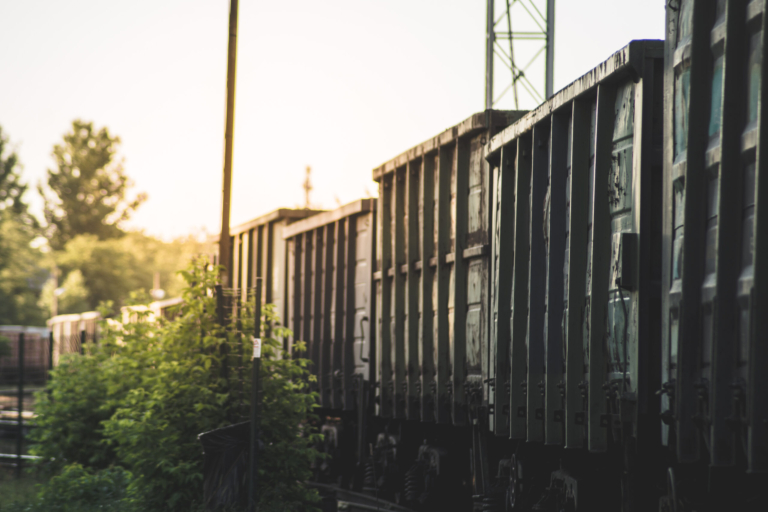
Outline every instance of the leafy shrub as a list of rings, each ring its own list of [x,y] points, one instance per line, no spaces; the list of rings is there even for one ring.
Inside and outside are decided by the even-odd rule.
[[[36,454],[56,459],[56,467],[74,462],[90,468],[105,468],[118,463],[133,474],[127,487],[131,502],[142,510],[186,510],[202,500],[202,452],[196,435],[245,419],[250,406],[246,390],[250,390],[250,337],[244,334],[253,332],[253,302],[246,305],[240,316],[239,329],[221,327],[217,322],[215,297],[211,293],[217,274],[201,262],[182,273],[188,284],[183,294],[184,302],[173,321],[143,322],[112,326],[104,324],[98,346],[90,346],[87,356],[71,355],[55,370],[48,391],[39,394]],[[276,338],[263,339],[262,360],[263,401],[261,427],[264,449],[260,456],[259,479],[260,510],[292,510],[317,501],[316,493],[300,484],[310,476],[310,464],[318,455],[313,446],[320,434],[312,433],[307,421],[316,402],[316,394],[308,392],[308,361],[285,353]],[[263,307],[264,324],[273,324],[277,319],[272,306]],[[277,337],[290,335],[289,331],[278,326],[271,331]]]
[[[98,345],[87,345],[87,355],[73,354],[62,355],[59,365],[51,371],[51,379],[46,389],[36,394],[37,427],[29,434],[33,443],[29,449],[32,454],[43,457],[51,470],[58,471],[68,464],[76,463],[86,467],[100,469],[119,463],[113,448],[106,440],[103,433],[103,422],[110,418],[125,399],[130,390],[140,385],[141,368],[147,362],[143,360],[144,353],[140,348],[142,338],[151,334],[152,327],[147,324],[137,324],[118,337],[113,333],[100,339]],[[104,318],[107,312],[106,308],[102,313]]]
[[[38,393],[36,397],[37,427],[31,431],[30,438],[35,442],[29,449],[33,454],[41,456],[51,463],[51,468],[57,470],[69,463],[76,463],[95,468],[106,467],[116,461],[113,450],[103,440],[101,422],[109,418],[114,411],[108,407],[109,372],[104,371],[105,362],[103,357],[83,357],[67,355],[63,356],[58,367],[52,371],[52,384],[47,392]]]
[[[76,463],[64,467],[60,474],[51,478],[46,485],[35,484],[33,493],[19,494],[0,501],[0,512],[84,512],[97,511],[134,512],[133,504],[126,500],[127,489],[131,474],[121,467],[112,467],[99,470],[93,470]],[[32,477],[31,481],[27,478],[20,481],[23,487],[28,487],[36,478]]]
[[[118,466],[95,471],[75,463],[65,467],[59,475],[53,477],[40,491],[34,504],[38,509],[56,512],[78,511],[84,508],[89,508],[93,510],[127,510],[128,504],[120,504],[126,496],[129,481],[131,477],[131,473]]]
[[[305,359],[292,359],[277,340],[271,338],[263,340],[262,359],[262,378],[263,401],[261,411],[261,438],[266,445],[259,457],[259,510],[263,512],[276,511],[302,510],[306,503],[314,503],[317,499],[317,492],[308,490],[300,483],[311,478],[310,464],[321,456],[313,446],[323,440],[321,434],[311,433],[306,420],[314,417],[309,414],[317,399],[316,393],[307,392],[308,382],[314,381],[314,376],[309,376],[307,368],[309,361]],[[267,321],[274,321],[277,316],[270,304],[264,311]],[[291,336],[289,329],[277,328],[277,336]],[[304,342],[297,342],[297,350],[305,351]]]

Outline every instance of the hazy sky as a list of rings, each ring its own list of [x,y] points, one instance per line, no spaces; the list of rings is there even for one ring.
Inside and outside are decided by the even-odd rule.
[[[377,192],[370,170],[484,108],[485,6],[484,0],[314,0],[272,1],[240,0],[232,220],[235,225],[277,208],[303,205],[302,184],[306,165],[313,166],[313,204],[328,208]],[[0,123],[19,153],[27,183],[36,184],[52,164],[51,150],[76,117],[92,121],[120,136],[126,171],[136,184],[133,192],[146,191],[150,196],[129,225],[166,238],[201,228],[219,232],[229,0],[0,0]],[[634,39],[663,39],[665,0],[557,0],[554,90],[564,87]],[[517,62],[527,60],[535,49],[515,45]],[[527,17],[512,17],[515,30],[527,29]],[[509,93],[498,106],[512,109],[512,97]],[[39,212],[40,202],[32,190],[27,197]],[[533,81],[542,73],[534,66],[530,71]],[[520,107],[533,108],[531,100]]]

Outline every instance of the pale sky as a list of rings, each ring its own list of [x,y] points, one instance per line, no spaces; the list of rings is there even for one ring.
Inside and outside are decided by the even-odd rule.
[[[484,0],[299,0],[275,2],[240,0],[232,206],[233,226],[279,207],[303,206],[304,168],[312,165],[313,205],[329,209],[376,192],[371,169],[484,108],[485,36],[486,5]],[[23,162],[25,180],[34,186],[52,165],[51,150],[76,118],[87,119],[121,137],[126,172],[149,198],[128,225],[167,238],[203,228],[218,233],[220,219],[229,0],[0,0],[0,123]],[[634,39],[664,39],[664,0],[557,0],[556,17],[554,90],[564,87]],[[516,43],[515,54],[518,64],[530,58],[535,50]],[[530,28],[522,10],[512,22],[516,31]],[[26,196],[38,213],[42,208],[34,190]],[[540,82],[541,68],[532,67],[528,75]],[[497,106],[513,109],[510,93]],[[497,66],[497,83],[509,74]],[[537,106],[528,99],[520,108]]]

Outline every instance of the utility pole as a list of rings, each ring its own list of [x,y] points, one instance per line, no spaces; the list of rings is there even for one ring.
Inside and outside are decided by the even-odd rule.
[[[495,35],[494,28],[494,0],[487,0],[486,33],[486,63],[485,86],[485,110],[489,110],[493,108],[493,74],[494,52]]]
[[[225,147],[222,198],[222,224],[220,234],[218,264],[226,267],[221,275],[221,282],[224,287],[228,286],[228,268],[230,257],[230,237],[229,232],[231,201],[231,184],[234,129],[235,86],[236,70],[237,32],[238,18],[238,0],[231,0],[230,7],[228,53],[227,80],[226,120],[225,131]]]
[[[58,316],[58,300],[59,292],[58,294],[59,286],[59,281],[60,271],[58,266],[54,266],[53,272],[54,286],[54,291],[52,295],[51,316],[52,317]]]
[[[487,0],[486,33],[485,110],[492,109],[510,90],[514,93],[514,109],[520,109],[520,93],[533,100],[532,107],[551,97],[553,92],[555,0],[504,0],[503,12],[496,18],[495,11],[497,0]],[[502,64],[511,74],[508,85],[498,96],[494,96],[494,64]],[[545,54],[543,85],[537,86],[529,80],[527,73],[531,66],[540,61],[539,56]],[[527,60],[521,65],[515,57],[514,41],[526,41],[523,54]],[[506,21],[506,31],[502,31],[499,25]],[[513,31],[512,24],[513,18],[518,29]],[[508,39],[508,47],[501,43]],[[547,9],[542,9],[545,2]]]

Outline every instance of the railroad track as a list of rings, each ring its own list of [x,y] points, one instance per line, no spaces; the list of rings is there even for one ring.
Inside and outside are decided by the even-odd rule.
[[[318,489],[323,498],[322,507],[323,512],[373,512],[377,511],[384,512],[414,512],[413,509],[407,508],[394,503],[365,494],[355,492],[339,488],[335,486],[311,482],[309,485]]]

